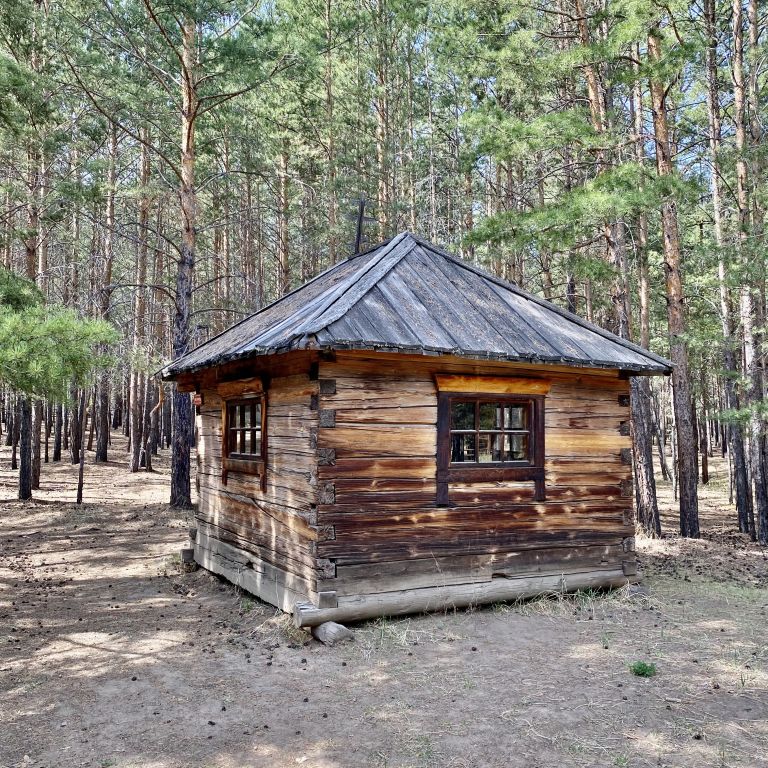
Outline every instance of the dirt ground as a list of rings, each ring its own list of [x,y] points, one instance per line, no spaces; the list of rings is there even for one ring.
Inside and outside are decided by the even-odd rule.
[[[367,623],[356,627],[354,642],[325,648],[273,610],[204,572],[180,573],[177,555],[191,518],[167,507],[167,466],[161,457],[156,473],[129,475],[119,439],[109,465],[86,466],[86,505],[74,505],[76,472],[66,464],[44,466],[42,488],[33,503],[17,503],[7,447],[0,457],[0,767],[226,768],[300,766],[308,768],[465,768],[591,766],[768,766],[768,565],[765,552],[735,533],[720,466],[702,501],[703,539],[683,542],[672,534],[659,542],[639,542],[649,594],[554,596],[517,605]],[[650,679],[634,676],[628,667],[637,660],[655,664],[658,673]],[[676,523],[668,488],[664,488],[666,530],[672,532]]]

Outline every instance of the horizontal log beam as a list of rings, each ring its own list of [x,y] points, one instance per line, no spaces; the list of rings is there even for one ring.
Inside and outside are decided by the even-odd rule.
[[[631,577],[625,575],[622,568],[614,570],[604,570],[562,575],[528,576],[519,578],[499,578],[488,582],[453,585],[344,597],[338,597],[338,605],[334,608],[320,608],[310,603],[297,603],[293,611],[294,621],[297,627],[312,627],[328,621],[343,622],[359,621],[381,616],[392,616],[439,611],[531,597],[549,592],[561,593],[587,589],[618,587],[630,583]]]

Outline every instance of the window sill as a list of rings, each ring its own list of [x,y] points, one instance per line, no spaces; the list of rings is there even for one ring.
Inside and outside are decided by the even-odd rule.
[[[249,459],[244,459],[232,457],[223,457],[221,479],[223,485],[227,486],[228,474],[232,473],[249,475],[259,477],[261,481],[260,485],[263,492],[265,485],[266,476],[265,465],[265,461],[259,458]]]
[[[443,480],[449,482],[490,482],[508,480],[544,480],[544,468],[532,466],[527,464],[519,465],[496,465],[490,464],[486,466],[476,465],[469,467],[465,466],[451,465],[447,470],[438,473],[438,480]]]
[[[484,467],[461,467],[451,466],[446,470],[438,470],[437,477],[437,506],[449,506],[449,484],[453,482],[476,483],[514,481],[521,482],[530,481],[534,482],[534,500],[538,502],[546,499],[544,482],[546,477],[544,467],[526,465],[522,466],[496,466]]]
[[[245,474],[249,474],[260,475],[264,469],[264,460],[259,458],[249,459],[229,456],[222,459],[222,465],[223,469],[230,472],[237,472]]]

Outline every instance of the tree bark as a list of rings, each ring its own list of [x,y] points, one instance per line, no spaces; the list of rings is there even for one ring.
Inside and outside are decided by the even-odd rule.
[[[54,410],[54,438],[52,460],[55,462],[61,461],[62,443],[63,407],[61,403],[56,403]]]
[[[32,432],[33,428],[32,417],[32,407],[28,396],[21,396],[19,400],[19,488],[18,499],[23,500],[32,499],[33,481],[32,452]]]
[[[182,129],[180,203],[182,219],[182,242],[176,282],[176,305],[172,349],[174,358],[178,358],[188,352],[192,288],[196,251],[197,195],[195,184],[195,131],[198,108],[195,50],[195,21],[187,17],[183,22],[182,47]],[[170,505],[183,508],[191,506],[190,458],[190,436],[192,432],[192,409],[189,395],[174,389],[173,434]]]
[[[661,529],[653,464],[653,422],[651,408],[652,393],[649,379],[645,377],[633,377],[631,381],[631,431],[633,447],[633,469],[635,484],[635,510],[637,524],[646,535],[653,537],[660,536]],[[640,343],[646,350],[650,348],[649,286],[648,273],[648,226],[646,214],[640,214],[637,223],[636,256],[639,270],[639,317]],[[632,90],[630,108],[634,134],[634,146],[636,161],[642,165],[645,161],[645,148],[643,122],[643,98],[641,81],[638,77]],[[630,308],[628,298],[628,280],[626,274],[626,251],[623,244],[620,263],[623,277],[619,286],[614,288],[614,305],[619,317],[619,327],[629,331]],[[621,236],[617,231],[614,237],[623,237],[623,221],[615,226],[622,229]]]
[[[36,398],[32,406],[32,458],[31,481],[33,490],[39,489],[40,485],[40,480],[42,457],[42,448],[43,404],[42,400]]]
[[[673,390],[673,406],[675,417],[678,454],[679,478],[680,532],[684,537],[699,538],[699,524],[696,456],[696,444],[693,438],[692,405],[687,345],[685,339],[684,297],[680,265],[681,255],[676,202],[668,198],[661,206],[664,270],[666,286],[671,359],[674,365],[672,376]],[[665,86],[652,74],[650,83],[656,150],[657,171],[660,177],[674,174],[668,125]],[[653,27],[648,36],[648,54],[653,65],[661,61],[661,43],[659,30]]]
[[[280,295],[284,295],[290,291],[291,275],[289,256],[289,203],[288,182],[289,144],[287,139],[284,139],[279,161],[278,178],[278,258],[279,280],[278,280]]]
[[[87,421],[87,401],[88,399],[87,390],[84,388],[79,399],[79,430],[82,436],[85,432]],[[79,456],[78,483],[77,488],[76,503],[81,505],[83,498],[84,475],[85,455],[85,450],[81,450]]]
[[[750,219],[748,189],[749,180],[746,153],[746,78],[744,70],[744,20],[742,0],[733,0],[732,31],[733,35],[733,54],[731,58],[731,66],[734,100],[733,110],[734,116],[736,160],[736,200],[738,212],[738,245],[743,281],[740,293],[740,317],[742,329],[744,370],[748,385],[744,405],[749,409],[750,455],[751,475],[754,491],[754,513],[749,526],[750,535],[754,538],[760,538],[753,517],[764,522],[761,543],[768,543],[768,493],[763,452],[763,437],[762,422],[758,410],[763,394],[762,373],[758,352],[755,324],[755,302],[753,281],[750,273],[752,265],[749,250]]]
[[[80,452],[84,436],[80,424],[79,401],[79,393],[77,388],[73,385],[70,389],[70,399],[72,404],[70,408],[70,420],[69,441],[70,459],[72,464],[79,464]]]
[[[717,78],[717,40],[715,0],[705,0],[704,12],[707,35],[706,65],[707,73],[707,102],[710,156],[712,167],[710,178],[713,218],[713,234],[718,253],[718,275],[721,323],[723,339],[724,396],[726,409],[732,412],[739,411],[741,403],[736,386],[738,374],[732,320],[731,299],[724,253],[724,244],[722,220],[722,176],[720,166],[721,126],[720,108]],[[730,454],[739,530],[744,533],[749,533],[749,521],[753,516],[743,432],[740,425],[732,420],[725,425],[728,449]]]
[[[104,245],[104,264],[100,300],[100,313],[102,320],[110,321],[110,310],[114,256],[116,169],[118,145],[117,128],[111,122],[109,136]],[[98,382],[98,396],[96,412],[96,444],[95,459],[96,463],[108,461],[109,432],[110,428],[110,375],[105,369],[100,375]]]

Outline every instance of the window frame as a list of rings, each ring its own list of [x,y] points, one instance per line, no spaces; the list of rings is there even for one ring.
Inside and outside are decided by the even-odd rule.
[[[226,486],[229,473],[232,472],[260,476],[262,491],[265,487],[267,456],[267,397],[266,390],[258,393],[244,393],[236,397],[223,399],[222,406],[222,483]],[[230,451],[230,409],[242,405],[251,405],[260,404],[261,420],[260,426],[261,438],[259,453],[249,454],[243,454]]]
[[[544,476],[545,443],[544,416],[544,394],[511,394],[507,393],[438,391],[437,445],[437,506],[450,506],[449,482],[460,482],[534,481],[534,499],[541,502],[545,499]],[[455,401],[479,403],[494,403],[514,405],[526,404],[529,409],[529,439],[531,443],[528,460],[480,463],[451,463],[451,408]],[[480,430],[477,424],[477,429],[469,431],[476,433],[496,430]]]

